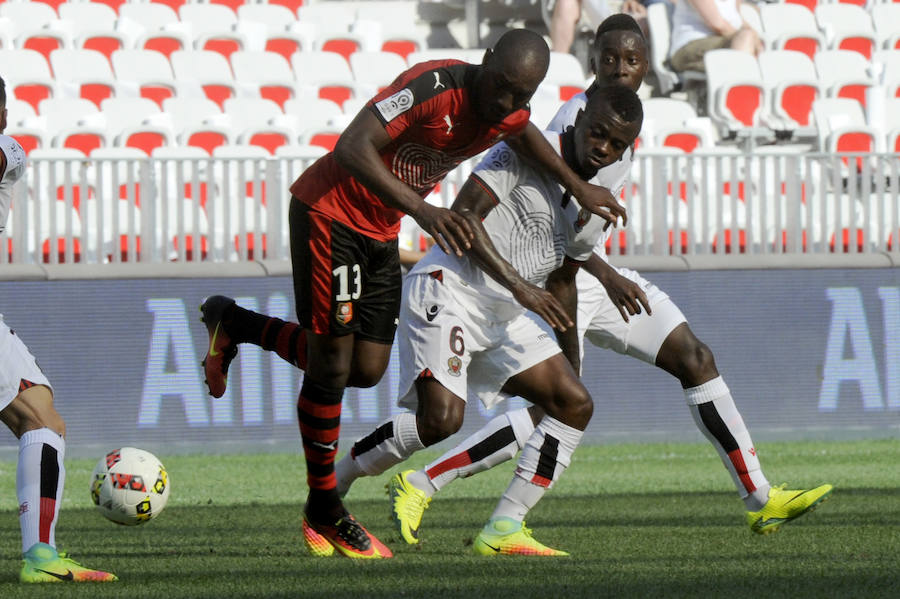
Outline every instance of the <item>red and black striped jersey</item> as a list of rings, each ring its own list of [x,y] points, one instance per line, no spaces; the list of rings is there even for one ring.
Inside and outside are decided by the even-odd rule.
[[[390,171],[424,198],[459,163],[480,153],[507,136],[520,134],[529,122],[530,112],[526,109],[517,110],[498,123],[486,123],[476,115],[472,90],[479,66],[453,60],[440,60],[417,64],[403,73],[389,86],[367,103],[366,108],[374,113],[393,140],[380,151],[384,163]],[[330,152],[308,168],[291,186],[292,194],[315,209],[370,237],[385,241],[397,237],[403,212],[386,205],[337,163]]]

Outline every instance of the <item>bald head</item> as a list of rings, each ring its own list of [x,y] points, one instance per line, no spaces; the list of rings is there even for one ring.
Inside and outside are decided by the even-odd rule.
[[[517,110],[525,108],[546,74],[549,64],[550,51],[545,41],[540,35],[525,29],[514,29],[503,34],[492,49],[486,50],[475,86],[475,97],[474,108],[481,119],[494,123],[499,122]]]
[[[543,37],[532,31],[525,29],[513,29],[503,34],[494,46],[492,53],[494,60],[501,64],[504,70],[508,71],[529,70],[539,74],[541,81],[546,74],[549,65],[550,51]]]

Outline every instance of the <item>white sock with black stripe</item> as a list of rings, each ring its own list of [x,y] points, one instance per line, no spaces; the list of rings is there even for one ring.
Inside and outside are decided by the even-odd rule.
[[[521,523],[527,514],[561,475],[571,461],[572,455],[583,437],[583,432],[545,415],[527,441],[519,459],[513,479],[501,498],[490,519],[508,518]]]
[[[377,475],[404,461],[415,452],[425,448],[418,435],[415,413],[403,412],[378,426],[372,433],[355,442],[350,452],[337,462],[335,469],[337,480],[337,489],[341,496],[345,495],[356,478],[366,475],[371,476]]]
[[[464,478],[489,469],[514,457],[522,449],[535,428],[527,408],[523,408],[498,415],[475,433],[467,437],[464,441],[429,464],[425,468],[410,475],[409,480],[414,486],[424,491],[429,497],[449,483],[458,478]]]
[[[36,543],[41,542],[55,547],[55,528],[58,517],[65,481],[64,457],[65,453],[65,439],[48,427],[25,432],[20,438],[17,467],[16,484],[23,553]]]
[[[749,511],[758,511],[766,503],[770,486],[761,469],[757,453],[745,424],[722,377],[718,377],[701,385],[683,390],[696,425],[717,450],[724,465],[731,475],[735,486]]]

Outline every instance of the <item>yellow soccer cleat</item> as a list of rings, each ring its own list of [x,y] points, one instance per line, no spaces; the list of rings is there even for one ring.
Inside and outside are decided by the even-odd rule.
[[[758,534],[769,534],[775,532],[785,523],[813,510],[823,501],[829,497],[833,489],[832,484],[825,484],[809,490],[784,490],[785,484],[777,487],[771,487],[768,493],[769,500],[759,512],[747,512],[747,521],[752,531]]]
[[[569,556],[567,552],[547,547],[532,537],[532,531],[524,525],[507,518],[499,518],[489,522],[475,539],[473,546],[474,553],[478,555],[515,555],[538,556]]]
[[[24,583],[90,582],[109,582],[118,580],[114,574],[108,572],[86,568],[70,558],[64,553],[58,553],[56,549],[47,543],[36,543],[24,555],[23,566],[20,573],[20,581]]]
[[[419,542],[418,533],[424,511],[428,508],[431,500],[425,493],[411,484],[407,477],[415,470],[406,470],[394,476],[388,484],[388,491],[391,499],[392,519],[403,539],[409,544],[415,544]]]

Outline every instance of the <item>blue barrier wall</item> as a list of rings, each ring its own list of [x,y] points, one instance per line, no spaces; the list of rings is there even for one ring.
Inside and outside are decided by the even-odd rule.
[[[70,452],[74,455],[93,455],[113,445],[135,445],[161,451],[299,451],[295,404],[301,374],[276,356],[245,345],[232,367],[227,395],[215,400],[206,393],[200,366],[207,340],[197,307],[206,295],[221,293],[237,297],[242,305],[285,318],[294,318],[290,278],[277,276],[251,278],[0,281],[0,303],[5,319],[33,351],[55,388],[57,406],[67,422]],[[828,438],[900,436],[900,270],[893,268],[867,269],[751,270],[710,270],[644,273],[678,302],[698,336],[708,344],[756,440],[771,438]],[[584,362],[585,381],[598,405],[587,433],[590,441],[700,440],[676,380],[658,369],[626,357],[589,347]],[[373,389],[347,391],[341,432],[344,446],[395,411],[396,358],[379,386]],[[478,428],[491,415],[478,404],[468,407],[466,430]],[[12,449],[16,439],[2,426],[0,447]]]

